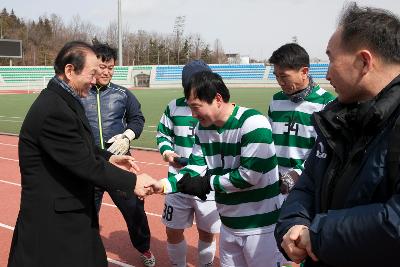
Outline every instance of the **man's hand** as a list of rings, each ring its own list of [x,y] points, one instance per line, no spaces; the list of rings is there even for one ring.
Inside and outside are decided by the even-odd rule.
[[[180,192],[196,196],[202,200],[205,201],[207,198],[207,194],[210,193],[211,189],[210,182],[210,176],[206,175],[207,176],[198,176],[192,177],[187,173],[178,181],[177,186],[178,192]]]
[[[107,150],[112,153],[116,155],[124,155],[129,151],[130,145],[130,139],[126,136],[123,134],[120,134],[116,135],[106,142],[108,143],[112,143],[112,144]]]
[[[152,178],[152,177],[145,173],[138,175],[137,176],[136,183],[135,187],[134,192],[139,198],[143,199],[147,196],[153,194],[154,192],[153,188],[150,186],[152,185],[157,182],[157,181]]]
[[[165,151],[163,154],[163,160],[168,163],[175,168],[181,168],[184,166],[182,166],[174,160],[176,158],[181,156],[172,151]]]
[[[134,159],[132,156],[124,155],[112,155],[109,160],[109,162],[118,167],[122,169],[133,173],[136,174],[140,171],[140,168],[135,164]]]
[[[299,264],[301,262],[306,258],[308,254],[307,251],[304,246],[307,244],[303,244],[301,239],[300,238],[300,234],[304,228],[305,229],[309,230],[306,226],[302,225],[294,225],[296,226],[292,226],[284,236],[282,241],[281,246],[292,261]],[[301,244],[301,247],[298,246],[298,244]]]
[[[145,187],[151,187],[152,191],[155,193],[159,194],[163,194],[164,192],[164,183],[160,180],[153,180],[155,181],[151,184],[149,184]]]
[[[300,231],[299,239],[298,240],[297,245],[299,248],[306,249],[307,253],[314,261],[318,261],[318,259],[314,253],[312,251],[310,236],[309,229],[306,227]]]

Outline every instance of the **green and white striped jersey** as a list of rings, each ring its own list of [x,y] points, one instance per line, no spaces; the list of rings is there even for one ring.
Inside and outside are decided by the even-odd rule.
[[[156,138],[159,151],[162,155],[166,151],[173,151],[182,157],[189,158],[192,151],[195,139],[194,136],[194,131],[198,121],[197,119],[192,117],[192,113],[186,102],[185,98],[183,97],[171,101],[167,106],[162,116],[158,125]],[[177,174],[179,170],[170,165],[168,176]]]
[[[183,97],[171,101],[167,106],[161,118],[157,128],[157,134],[156,136],[158,148],[162,155],[165,151],[173,151],[182,157],[189,158],[191,154],[195,140],[194,133],[198,120],[192,117],[192,113],[186,102],[185,98]],[[176,175],[180,170],[170,165],[169,164],[168,177]],[[207,200],[214,200],[214,193],[212,192],[207,195]],[[196,198],[195,196],[184,194],[179,195],[190,198]]]
[[[240,107],[236,105],[231,115],[223,127],[219,128],[214,126],[204,127],[198,124],[195,131],[195,144],[187,166],[181,170],[177,175],[169,177],[165,182],[166,186],[166,192],[177,192],[176,184],[186,172],[193,176],[211,174],[210,182],[215,194],[215,198],[222,223],[235,234],[239,235],[254,234],[266,232],[270,232],[277,220],[280,209],[278,174],[277,162],[270,125],[266,117],[256,110]]]
[[[308,96],[302,101],[298,103],[293,102],[281,91],[274,95],[268,110],[268,118],[272,128],[273,138],[275,145],[279,168],[279,173],[282,175],[292,169],[301,174],[304,162],[308,156],[315,142],[316,137],[316,133],[311,121],[312,114],[321,110],[331,101],[336,98],[332,94],[316,85]]]

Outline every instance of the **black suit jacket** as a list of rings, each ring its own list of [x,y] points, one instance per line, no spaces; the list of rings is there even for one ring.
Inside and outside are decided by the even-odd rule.
[[[98,217],[95,210],[93,189],[95,184],[109,190],[119,190],[128,197],[132,195],[136,182],[136,175],[119,169],[108,162],[111,153],[101,150],[95,146],[89,125],[82,106],[80,102],[52,79],[47,88],[43,90],[31,107],[25,119],[21,129],[19,143],[19,161],[22,181],[21,202],[10,251],[8,266],[13,267],[55,267],[96,267],[107,266],[106,254],[99,233]]]

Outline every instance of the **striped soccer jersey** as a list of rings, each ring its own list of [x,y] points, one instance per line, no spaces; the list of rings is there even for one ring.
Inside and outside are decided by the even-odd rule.
[[[173,151],[182,157],[189,158],[194,144],[194,131],[198,121],[197,119],[192,117],[192,113],[186,102],[185,98],[183,97],[171,101],[167,106],[162,116],[158,125],[156,138],[159,151],[162,155],[166,151]],[[179,170],[170,165],[168,176],[177,174]]]
[[[240,107],[236,105],[231,115],[223,127],[218,128],[214,126],[204,127],[198,124],[195,133],[195,144],[187,166],[176,175],[168,178],[166,184],[166,192],[176,192],[176,182],[187,172],[192,176],[211,174],[211,184],[215,193],[215,197],[222,224],[235,234],[254,234],[270,232],[277,220],[280,209],[277,161],[273,144],[271,129],[267,118],[256,110]]]
[[[273,138],[275,145],[279,168],[279,173],[282,175],[293,169],[300,175],[303,169],[303,164],[311,150],[315,142],[316,134],[311,122],[312,113],[322,110],[326,104],[336,98],[333,95],[316,85],[308,96],[302,101],[298,103],[293,102],[281,91],[274,95],[268,110],[268,117],[272,128]]]
[[[161,118],[157,128],[157,134],[156,136],[158,148],[162,155],[165,151],[173,151],[183,157],[187,158],[191,155],[194,143],[195,142],[194,133],[198,120],[192,117],[192,113],[186,102],[185,98],[183,97],[171,101],[167,106]],[[168,177],[176,175],[180,170],[170,165],[169,164]],[[207,200],[214,200],[214,193],[212,192],[207,195]],[[194,196],[180,193],[179,195],[190,198],[197,198]]]

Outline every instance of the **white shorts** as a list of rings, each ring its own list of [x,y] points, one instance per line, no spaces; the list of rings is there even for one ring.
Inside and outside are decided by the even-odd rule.
[[[191,227],[193,224],[194,215],[196,220],[197,228],[209,233],[219,233],[221,224],[217,210],[215,201],[202,201],[196,198],[182,196],[182,195],[178,193],[176,194],[170,194],[165,196],[165,203],[162,218],[163,224],[172,229],[183,229]]]
[[[287,262],[278,249],[276,243],[273,229],[271,232],[259,234],[239,236],[235,235],[223,226],[221,227],[220,242],[219,244],[220,248],[220,267],[242,267],[253,266],[274,267],[278,266],[278,263],[282,264]]]

